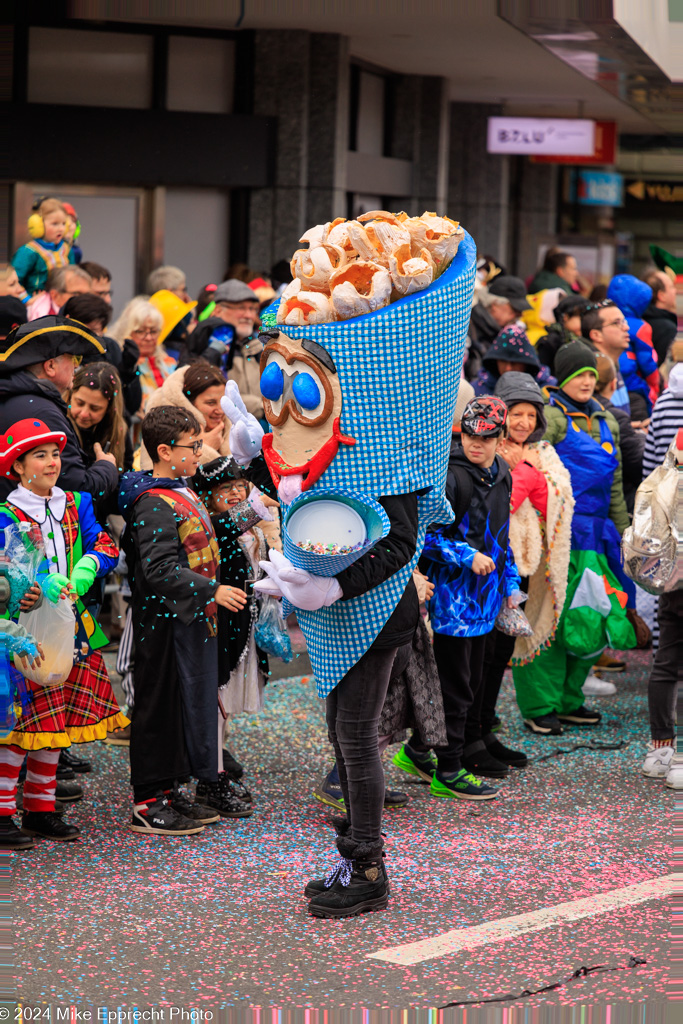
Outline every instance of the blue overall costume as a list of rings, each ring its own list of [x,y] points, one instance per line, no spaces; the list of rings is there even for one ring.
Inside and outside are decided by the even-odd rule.
[[[554,446],[570,475],[575,503],[572,524],[571,550],[566,601],[556,634],[551,644],[525,665],[513,665],[513,675],[519,707],[525,720],[555,713],[570,714],[583,705],[582,687],[596,658],[606,646],[633,647],[636,640],[625,613],[626,603],[635,606],[634,584],[624,575],[620,562],[620,536],[610,517],[611,489],[618,462],[610,429],[606,419],[599,419],[600,445],[590,434],[583,431],[568,417],[566,437]],[[550,405],[557,404],[551,395]]]

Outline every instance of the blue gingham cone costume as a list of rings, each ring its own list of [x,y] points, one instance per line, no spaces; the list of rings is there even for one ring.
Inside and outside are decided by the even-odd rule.
[[[264,313],[264,322],[294,339],[308,338],[321,344],[335,361],[343,398],[341,431],[357,440],[354,446],[343,446],[311,491],[352,491],[359,497],[374,498],[426,490],[418,499],[418,539],[413,559],[386,582],[358,597],[314,611],[295,610],[305,638],[320,697],[326,697],[371,646],[403,594],[422,551],[426,531],[432,523],[451,523],[454,514],[444,495],[453,416],[464,353],[476,267],[476,245],[467,232],[450,266],[431,286],[375,312],[341,322],[296,327],[275,324],[276,302]]]

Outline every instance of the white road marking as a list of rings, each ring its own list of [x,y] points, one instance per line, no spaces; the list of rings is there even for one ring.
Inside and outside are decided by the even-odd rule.
[[[623,907],[670,895],[674,890],[674,883],[678,882],[679,891],[683,880],[683,874],[669,874],[632,885],[622,887],[588,897],[565,902],[554,906],[493,921],[477,926],[451,930],[430,938],[383,949],[366,956],[369,958],[406,966],[454,953],[464,949],[470,950],[493,942],[507,941],[516,937],[584,918],[610,912]]]

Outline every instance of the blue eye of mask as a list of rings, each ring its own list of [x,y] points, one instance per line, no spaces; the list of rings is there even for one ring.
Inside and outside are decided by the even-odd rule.
[[[260,383],[260,388],[262,396],[271,401],[276,401],[282,396],[284,388],[284,377],[283,372],[279,365],[275,362],[271,362],[265,369],[261,376]]]
[[[293,382],[292,389],[295,399],[303,409],[311,410],[316,408],[320,403],[321,399],[319,387],[312,375],[305,373],[299,373]]]

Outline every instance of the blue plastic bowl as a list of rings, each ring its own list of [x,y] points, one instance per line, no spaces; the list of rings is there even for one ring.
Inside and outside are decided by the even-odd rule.
[[[319,576],[332,576],[346,568],[371,549],[375,544],[389,533],[390,522],[384,508],[373,499],[342,490],[333,491],[323,490],[317,490],[300,495],[287,509],[282,529],[283,549],[287,558],[297,567]],[[288,524],[293,514],[304,506],[319,501],[333,501],[347,505],[360,515],[365,525],[367,537],[364,545],[356,550],[342,554],[321,554],[304,550],[293,541],[288,530]]]

